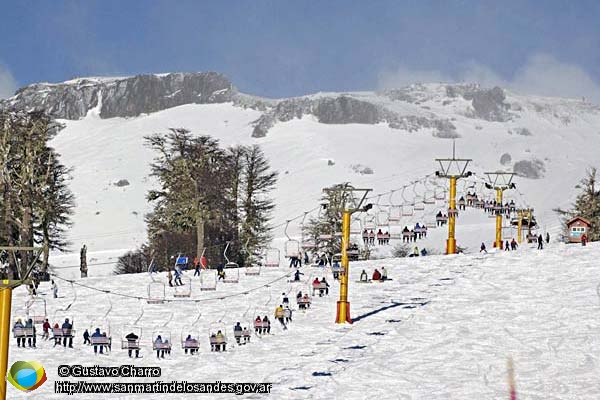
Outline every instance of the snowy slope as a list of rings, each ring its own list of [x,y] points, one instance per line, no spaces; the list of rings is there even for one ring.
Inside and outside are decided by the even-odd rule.
[[[261,276],[245,276],[243,270],[238,284],[219,283],[216,292],[199,292],[199,278],[192,278],[192,297],[187,301],[173,299],[173,289],[167,287],[167,303],[154,305],[126,296],[144,297],[151,278],[146,274],[80,280],[73,286],[59,279],[60,299],[52,299],[47,282],[41,285],[42,298],[47,300],[49,320],[59,322],[69,316],[78,331],[74,349],[52,348],[51,342],[41,341],[39,350],[11,347],[9,365],[16,360],[39,360],[45,368],[49,381],[36,391],[26,395],[9,386],[8,398],[61,399],[68,396],[53,393],[55,380],[80,380],[56,377],[58,364],[114,366],[132,363],[119,344],[123,325],[135,323],[142,327],[142,358],[135,361],[136,366],[162,366],[161,381],[214,382],[273,382],[272,395],[244,395],[249,398],[308,399],[340,398],[419,399],[489,399],[508,398],[506,363],[508,356],[514,358],[518,399],[594,400],[600,393],[600,339],[598,335],[600,320],[596,261],[600,255],[600,245],[593,243],[587,247],[552,243],[541,251],[522,246],[518,251],[478,255],[435,256],[351,263],[350,291],[353,325],[333,324],[339,285],[332,283],[330,296],[314,298],[310,310],[296,312],[287,332],[273,322],[272,335],[251,338],[251,344],[230,347],[226,353],[210,353],[207,333],[222,326],[231,338],[232,326],[238,321],[247,326],[256,314],[271,316],[285,292],[293,298],[297,290],[307,291],[310,279],[325,276],[332,282],[330,271],[303,266],[304,284],[289,284],[286,275],[292,271],[286,266],[262,270]],[[91,348],[82,345],[81,331],[98,326],[109,330],[102,317],[106,316],[113,339],[113,352],[107,356],[94,356]],[[157,360],[151,350],[151,337],[168,330],[176,347],[165,360]],[[372,272],[374,267],[386,266],[393,281],[369,284],[355,283],[362,269]],[[178,346],[181,335],[189,332],[200,337],[200,356],[186,356]],[[25,287],[14,292],[13,317],[25,316]],[[157,379],[89,378],[88,382],[152,382]],[[114,399],[164,398],[164,395],[112,395]],[[80,395],[76,398],[97,399],[104,395]],[[165,283],[164,274],[154,278]],[[232,394],[213,398],[234,398]]]
[[[451,140],[434,137],[431,128],[412,132],[391,128],[386,124],[323,124],[311,115],[275,124],[264,138],[251,138],[253,124],[262,114],[257,110],[225,104],[187,105],[133,118],[99,119],[99,107],[89,112],[85,119],[64,122],[66,126],[53,141],[65,164],[74,168],[71,186],[77,198],[77,207],[73,227],[69,233],[75,253],[86,242],[89,256],[98,265],[90,269],[90,276],[110,274],[116,258],[125,251],[137,247],[146,240],[144,214],[150,210],[144,196],[153,183],[148,174],[153,154],[144,144],[143,135],[166,131],[172,127],[185,127],[195,133],[213,135],[225,145],[257,143],[262,146],[273,168],[280,173],[277,187],[273,194],[277,205],[273,220],[278,244],[284,237],[285,220],[292,219],[287,233],[297,237],[302,214],[317,207],[323,188],[339,182],[349,181],[358,187],[373,188],[373,195],[389,192],[434,173],[439,167],[434,159],[452,156]],[[514,199],[519,207],[533,206],[542,231],[549,231],[554,237],[560,233],[560,223],[552,209],[558,206],[568,206],[575,193],[574,187],[585,173],[585,168],[598,162],[597,150],[600,146],[600,113],[594,106],[574,100],[508,95],[506,101],[517,113],[506,122],[494,122],[468,116],[473,110],[469,102],[460,97],[448,99],[443,85],[417,85],[410,94],[419,98],[418,102],[393,101],[380,94],[366,92],[345,94],[356,99],[385,107],[401,115],[433,116],[451,121],[460,137],[456,140],[457,156],[474,159],[469,168],[477,175],[470,182],[481,182],[486,171],[511,170],[511,165],[500,165],[500,155],[510,153],[513,164],[520,160],[540,160],[544,165],[541,179],[515,178],[518,190],[505,192],[506,199]],[[483,239],[489,243],[494,237],[494,222],[479,212],[479,217],[461,218],[457,230],[458,244],[476,250]],[[78,266],[78,254],[54,255],[50,262],[59,267]],[[430,240],[426,245],[438,252],[444,249],[444,234],[439,234],[436,241]],[[397,190],[394,196],[385,195],[380,198],[380,204],[403,203]],[[419,215],[423,219],[448,206],[439,203]],[[357,164],[371,168],[374,173],[361,175],[352,167]],[[76,267],[62,269],[63,273],[75,276],[79,273]],[[120,188],[113,184],[125,178],[131,184]],[[459,183],[459,196],[469,190],[466,183]],[[321,93],[306,98],[311,99],[337,95]],[[479,194],[491,198],[494,194],[487,190]],[[403,224],[418,222],[417,218],[408,218]],[[414,196],[410,188],[407,192],[409,202]],[[531,135],[516,133],[525,128]],[[439,180],[439,185],[447,185],[447,181]]]

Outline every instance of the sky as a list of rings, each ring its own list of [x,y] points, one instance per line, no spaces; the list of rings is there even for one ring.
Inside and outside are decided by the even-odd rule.
[[[584,97],[600,105],[600,2],[583,0],[575,2],[566,1],[399,1],[276,1],[261,0],[249,1],[112,1],[31,1],[9,2],[3,0],[0,22],[0,98],[10,96],[16,88],[36,82],[58,82],[82,76],[119,76],[149,73],[203,71],[211,70],[223,73],[243,92],[268,97],[288,97],[323,91],[373,90],[396,87],[416,82],[447,82],[476,81],[486,86],[501,85],[518,92],[565,97]]]

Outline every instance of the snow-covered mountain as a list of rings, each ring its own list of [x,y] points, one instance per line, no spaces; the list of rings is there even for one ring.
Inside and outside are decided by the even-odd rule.
[[[432,174],[439,168],[434,159],[452,156],[452,142],[447,138],[456,138],[457,156],[474,159],[468,168],[477,175],[471,182],[480,182],[485,171],[516,171],[517,190],[504,192],[520,206],[533,206],[542,229],[558,235],[561,224],[551,208],[567,205],[575,193],[574,187],[590,165],[597,164],[600,145],[600,107],[578,100],[517,95],[499,88],[486,89],[473,84],[417,84],[402,88],[377,92],[323,93],[287,99],[266,99],[241,93],[222,74],[209,73],[144,75],[118,78],[81,78],[57,84],[40,83],[23,88],[0,106],[47,110],[66,125],[53,141],[65,164],[74,168],[72,188],[77,198],[77,208],[70,234],[75,249],[86,242],[91,252],[107,252],[111,257],[145,241],[144,214],[150,210],[143,196],[153,183],[148,176],[152,153],[144,145],[143,136],[173,127],[185,127],[196,133],[213,135],[225,145],[258,143],[262,147],[280,176],[275,195],[277,205],[273,224],[277,226],[276,237],[284,238],[282,224],[316,207],[323,187],[345,181],[373,189],[373,194],[388,192]],[[459,221],[457,235],[460,244],[473,248],[483,239],[493,239],[494,223],[482,215]],[[418,184],[403,193],[398,191],[375,200],[382,204],[399,204],[431,188]],[[438,203],[406,222],[425,217],[445,206]],[[444,233],[429,241],[427,246],[442,250]],[[288,234],[298,235],[298,219],[289,224]],[[461,182],[459,192],[482,188]],[[486,228],[488,233],[468,235]]]

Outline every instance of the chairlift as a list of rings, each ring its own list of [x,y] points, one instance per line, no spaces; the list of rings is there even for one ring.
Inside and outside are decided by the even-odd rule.
[[[390,218],[389,212],[385,211],[378,211],[376,215],[377,225],[380,227],[388,227],[389,225],[389,216]]]
[[[423,203],[426,204],[430,205],[435,204],[435,191],[428,186],[428,181],[427,179],[424,181],[425,189],[423,196]]]
[[[240,274],[239,271],[239,267],[231,267],[225,271],[225,276],[223,280],[224,283],[238,283]]]
[[[402,212],[402,208],[403,207],[394,205],[390,207],[388,222],[392,225],[399,225],[401,220]]]
[[[142,338],[142,333],[143,331],[141,327],[136,325],[124,325],[121,332],[121,349],[128,350],[129,352],[136,350],[138,353],[140,349],[140,342]],[[130,337],[129,339],[128,336],[132,333],[136,338]]]
[[[230,270],[225,272],[225,277],[223,280],[224,283],[238,283],[239,279],[239,265],[236,263],[229,260],[227,256],[227,251],[231,242],[227,242],[226,246],[224,250],[223,255],[226,261],[225,268]],[[234,270],[236,272],[230,272]]]
[[[411,205],[403,205],[402,208],[402,216],[413,216],[414,214],[414,207]]]
[[[350,235],[358,235],[362,234],[363,228],[362,229],[362,224],[360,218],[354,218],[351,220],[350,227]]]
[[[402,216],[412,216],[414,213],[414,203],[410,203],[406,198],[404,194],[405,191],[408,186],[404,186],[401,193],[401,196],[403,200],[402,209]]]
[[[297,240],[291,239],[287,232],[288,227],[291,220],[287,220],[286,222],[286,226],[284,230],[284,233],[288,240],[285,243],[284,248],[285,246],[285,256],[289,258],[295,257],[299,257],[300,251],[300,242]]]
[[[76,331],[75,330],[74,318],[71,314],[67,314],[61,310],[56,310],[52,319],[52,333],[55,338],[73,338]],[[71,329],[62,329],[62,324],[68,321],[72,327]],[[54,324],[58,324],[59,328],[54,328]]]
[[[364,229],[369,230],[374,230],[378,227],[377,226],[376,216],[371,214],[365,214],[364,217],[363,225]]]
[[[47,300],[35,297],[28,300],[25,305],[26,307],[27,319],[31,318],[34,324],[43,324],[47,317],[47,306],[46,301]]]
[[[166,288],[164,283],[157,281],[153,281],[148,284],[147,293],[148,291],[147,304],[160,304],[164,303],[166,295]]]
[[[190,326],[192,327],[186,327],[182,328],[181,333],[181,347],[185,352],[190,351],[191,354],[198,354],[199,344],[200,332],[196,327]]]
[[[91,322],[89,331],[90,333],[90,337],[91,345],[97,345],[104,346],[110,349],[112,341],[110,321],[107,319],[102,318],[96,319]],[[102,336],[92,336],[96,329],[99,329]]]
[[[267,248],[265,252],[265,264],[264,262],[265,267],[279,267],[280,265],[280,250],[276,248]]]
[[[444,201],[446,198],[446,192],[443,188],[439,189],[436,188],[434,192],[434,199],[437,200]]]
[[[107,296],[109,307],[105,314],[100,318],[91,321],[89,333],[93,334],[98,327],[102,336],[98,337],[90,337],[91,345],[99,345],[107,347],[109,350],[111,349],[112,339],[110,322],[107,316],[111,313],[113,306],[108,292],[105,292]]]
[[[216,323],[212,323],[209,328],[208,333],[209,342],[211,346],[211,351],[226,351],[227,337],[225,324],[218,322]]]
[[[153,351],[161,351],[165,352],[170,353],[172,346],[171,334],[170,330],[164,327],[159,328],[154,328],[151,338],[153,347]],[[161,342],[157,341],[159,335],[161,338]]]
[[[200,280],[201,284],[200,291],[212,291],[216,290],[217,284],[217,271],[213,269],[205,269],[200,271]]]
[[[192,289],[192,281],[189,277],[185,276],[182,275],[182,280],[184,283],[183,285],[175,286],[173,296],[177,298],[182,298],[191,297]]]

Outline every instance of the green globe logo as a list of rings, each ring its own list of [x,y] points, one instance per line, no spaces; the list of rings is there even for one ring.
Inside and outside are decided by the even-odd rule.
[[[43,384],[47,379],[45,371],[42,365],[36,361],[16,361],[11,367],[8,373],[8,381],[15,387],[20,390],[28,392],[35,390]]]

